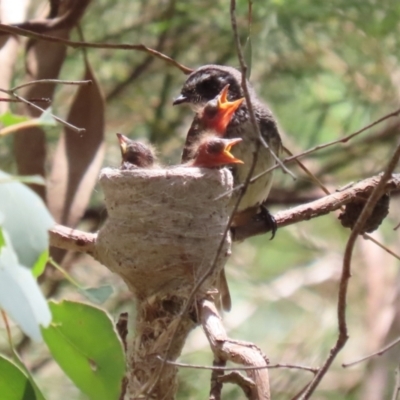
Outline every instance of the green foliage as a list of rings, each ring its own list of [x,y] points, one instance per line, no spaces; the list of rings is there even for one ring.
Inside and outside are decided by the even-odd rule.
[[[282,128],[285,143],[294,153],[336,139],[360,128],[398,106],[398,73],[400,42],[400,5],[392,0],[338,0],[326,1],[304,0],[271,0],[253,3],[251,34],[248,28],[248,1],[241,0],[236,3],[239,34],[255,90],[271,106]],[[274,362],[320,365],[328,353],[336,334],[337,277],[341,267],[341,256],[349,232],[341,227],[334,214],[280,230],[272,243],[265,237],[258,237],[235,246],[227,271],[233,294],[233,312],[224,317],[231,337],[256,342]],[[82,22],[85,39],[92,42],[141,43],[155,48],[192,68],[207,63],[219,63],[238,66],[229,18],[229,2],[208,0],[196,2],[161,2],[154,0],[142,2],[100,0],[92,3]],[[161,159],[169,164],[178,162],[183,141],[192,117],[191,110],[171,106],[171,99],[176,97],[186,76],[156,58],[145,63],[148,55],[141,52],[90,48],[88,55],[107,97],[107,152],[105,165],[118,166],[120,154],[114,132],[121,132],[135,138],[149,139],[158,145]],[[343,358],[352,359],[379,347],[387,339],[382,332],[391,328],[382,322],[381,335],[371,333],[387,316],[396,314],[399,309],[380,293],[395,297],[398,265],[376,248],[372,258],[361,240],[355,254],[348,306],[349,327],[354,341],[344,350]],[[398,140],[398,128],[386,132],[378,127],[345,144],[319,151],[304,159],[307,166],[331,191],[347,183],[382,171],[387,158]],[[383,367],[372,362],[343,372],[339,361],[334,363],[327,385],[317,393],[320,399],[359,399],[371,377],[391,375],[394,365],[390,360]],[[300,169],[290,164],[298,178],[295,182],[277,171],[271,200],[274,211],[324,195]],[[291,373],[281,369],[270,372],[274,400],[291,398],[309,381],[310,375],[298,371]],[[180,374],[180,398],[191,399],[207,396],[209,372],[194,372],[185,368]],[[211,363],[209,346],[194,333],[187,343],[185,361],[207,365]],[[62,361],[71,371],[75,357],[85,374],[79,385],[86,388],[98,373],[91,371],[87,353],[72,349],[70,358]],[[398,223],[397,203],[393,199],[393,213],[376,235],[395,250],[399,247],[392,228]],[[62,77],[76,79],[81,76],[82,59],[77,50],[69,50]],[[57,88],[56,115],[67,115],[74,87]],[[28,266],[40,271],[47,246],[31,247]],[[30,239],[21,233],[35,231],[17,214],[15,226],[23,225],[15,238],[24,252]],[[1,233],[0,251],[5,250],[15,265],[20,262],[19,253],[11,250]],[[243,393],[228,384],[223,393],[231,400],[243,398]],[[0,162],[9,159],[12,143],[1,143]],[[99,272],[85,265],[82,270],[88,269],[85,285],[90,287]],[[24,121],[6,113],[0,121],[3,126]],[[99,299],[108,289],[85,290],[92,300]],[[99,346],[101,335],[96,332],[90,335],[93,346]],[[382,380],[377,386],[386,388],[389,399],[390,379]],[[92,206],[101,203],[102,194],[95,190]],[[126,296],[122,287],[115,303],[122,304]],[[61,340],[55,325],[50,329],[55,341]],[[55,130],[50,137],[52,143],[59,137],[59,130]],[[42,378],[52,382],[53,376]],[[67,322],[76,328],[76,321]],[[77,332],[84,334],[82,327]]]
[[[51,315],[46,302],[30,270],[19,263],[17,252],[13,248],[12,243],[3,229],[3,237],[6,239],[5,244],[0,251],[0,305],[20,326],[23,331],[33,339],[39,341],[41,338],[39,327],[41,325],[46,326],[50,323]]]
[[[49,247],[48,230],[54,225],[54,221],[43,202],[36,193],[26,186],[16,181],[11,180],[9,175],[0,170],[0,178],[3,182],[0,185],[0,211],[3,215],[4,219],[1,224],[3,228],[9,235],[14,248],[18,255],[19,262],[26,267],[31,268]]]
[[[31,382],[20,368],[10,360],[0,355],[0,392],[3,399],[8,400],[41,400],[42,397],[37,396]]]
[[[18,123],[24,122],[29,120],[29,117],[25,116],[19,115],[14,114],[9,111],[8,111],[0,115],[0,126],[6,127],[14,125]]]
[[[121,382],[125,372],[125,360],[123,348],[114,328],[113,323],[109,316],[102,310],[85,304],[64,301],[60,303],[50,303],[53,319],[52,324],[47,328],[42,330],[43,337],[54,358],[68,376],[91,400],[118,400],[121,387]]]
[[[39,325],[49,325],[51,317],[47,304],[33,276],[37,276],[42,272],[47,261],[48,251],[48,229],[54,224],[53,220],[42,201],[33,191],[4,172],[0,171],[0,219],[1,232],[0,261],[0,304],[21,327],[23,331],[35,340],[41,340]],[[32,273],[28,268],[33,268],[34,275]]]

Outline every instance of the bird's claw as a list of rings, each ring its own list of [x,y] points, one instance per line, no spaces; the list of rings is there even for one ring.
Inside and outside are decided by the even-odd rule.
[[[260,207],[260,211],[259,215],[263,220],[268,228],[272,231],[272,235],[270,239],[271,241],[275,236],[277,229],[278,228],[276,220],[266,207],[267,206],[261,205]]]

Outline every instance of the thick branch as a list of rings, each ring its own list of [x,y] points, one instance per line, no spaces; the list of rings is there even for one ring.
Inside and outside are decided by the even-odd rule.
[[[92,233],[88,233],[67,227],[57,224],[50,232],[50,245],[57,248],[74,251],[83,252],[93,255],[95,250],[95,246],[97,235]]]
[[[278,212],[275,216],[279,228],[321,216],[337,210],[342,206],[361,198],[366,199],[379,182],[379,176],[374,176],[354,184],[349,188],[339,191],[315,201],[286,210]],[[94,234],[68,228],[57,224],[50,232],[50,244],[55,247],[82,252],[86,252],[93,255],[96,237]],[[238,241],[246,239],[252,236],[263,234],[269,231],[266,227],[264,221],[257,221],[248,225],[234,229],[233,234],[233,240]],[[385,185],[385,192],[389,192],[395,190],[400,190],[400,174],[393,174],[391,179],[388,180]]]
[[[362,199],[366,200],[372,191],[378,184],[380,180],[380,176],[375,176],[353,184],[348,188],[323,197],[320,199],[303,205],[279,212],[274,216],[276,220],[278,227],[282,227],[321,216],[337,210],[341,207],[356,200]],[[233,232],[233,241],[241,241],[250,237],[266,233],[271,230],[266,225],[264,221],[256,221],[244,226],[235,228]],[[400,189],[400,174],[393,174],[391,179],[386,182],[384,192],[387,193],[391,191]]]
[[[250,343],[230,339],[227,335],[221,319],[215,307],[214,303],[208,300],[203,300],[200,306],[200,316],[203,329],[207,337],[215,357],[221,360],[225,360],[248,366],[266,366],[267,360],[258,347]],[[270,395],[268,369],[256,369],[254,370],[246,370],[247,375],[251,380],[244,391],[249,394],[248,398],[252,400],[270,400]],[[240,383],[244,384],[245,380],[243,378]]]

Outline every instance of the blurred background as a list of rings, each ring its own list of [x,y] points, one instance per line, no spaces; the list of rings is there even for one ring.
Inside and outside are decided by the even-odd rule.
[[[259,96],[267,102],[279,121],[285,146],[295,153],[346,136],[399,107],[400,81],[400,3],[390,0],[332,0],[328,2],[313,0],[268,0],[253,3],[250,27],[247,1],[238,0],[237,17],[241,40],[251,67],[250,80]],[[233,300],[233,310],[223,317],[231,338],[255,342],[273,363],[286,363],[317,367],[325,360],[337,337],[337,294],[344,250],[350,231],[340,225],[337,212],[278,230],[275,240],[266,235],[234,244],[232,256],[226,269]],[[359,238],[354,253],[347,308],[349,340],[318,388],[312,399],[374,400],[391,398],[395,385],[395,371],[399,364],[399,348],[350,368],[342,369],[341,364],[378,350],[398,336],[400,331],[399,282],[399,261],[370,241]],[[104,119],[105,155],[102,166],[119,167],[120,155],[115,133],[120,132],[132,138],[153,143],[165,165],[178,164],[183,143],[193,115],[187,107],[172,107],[172,99],[178,95],[186,77],[181,71],[144,52],[109,49],[87,49],[86,56],[105,98]],[[192,68],[209,63],[238,66],[229,15],[229,2],[218,0],[185,1],[173,0],[119,1],[99,0],[90,4],[83,14],[80,24],[85,40],[91,42],[145,44]],[[399,140],[399,119],[392,118],[349,141],[316,152],[301,161],[331,191],[382,172]],[[15,329],[15,339],[26,362],[34,371],[40,386],[50,399],[85,399],[51,359],[43,346],[32,344]],[[63,265],[83,285],[113,284],[114,293],[103,305],[115,319],[121,311],[133,312],[132,299],[123,282],[88,256],[70,255],[64,258]],[[323,197],[323,191],[294,164],[289,164],[297,180],[277,170],[269,202],[272,213]],[[292,399],[312,377],[311,372],[273,368],[270,372],[272,399]],[[182,369],[179,375],[180,382],[179,399],[207,398],[210,371]],[[400,221],[398,193],[392,193],[389,214],[373,237],[400,255],[399,231],[392,230]],[[75,224],[81,230],[96,231],[104,220],[103,194],[96,185]],[[206,338],[199,328],[189,336],[180,362],[211,365],[212,358]],[[55,298],[84,299],[60,274],[49,267],[42,282],[44,292]],[[68,48],[59,79],[81,80],[85,70],[82,49]],[[57,85],[52,105],[53,112],[63,118],[68,116],[77,87]],[[15,134],[2,138],[0,150],[0,169],[16,174],[19,169],[14,150]],[[46,151],[44,168],[50,175],[62,126],[45,128]],[[28,80],[29,59],[22,45],[16,57],[10,83],[14,86]],[[49,14],[47,1],[33,1],[28,5],[26,20]],[[224,385],[225,399],[241,399],[245,396],[235,385]],[[70,33],[71,40],[80,40],[74,28]],[[22,112],[20,106],[11,106],[13,113]]]

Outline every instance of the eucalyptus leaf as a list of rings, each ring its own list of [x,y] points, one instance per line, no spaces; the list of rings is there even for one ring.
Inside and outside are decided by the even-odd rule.
[[[18,256],[19,263],[27,267],[33,267],[43,253],[49,246],[49,242],[48,231],[55,223],[42,200],[38,195],[25,185],[17,181],[12,181],[9,175],[0,170],[0,203],[0,212],[4,215],[4,219],[2,223],[3,228],[7,230],[14,248]]]
[[[3,246],[5,246],[5,240],[1,226],[0,224],[0,252]]]
[[[44,271],[49,258],[49,251],[47,248],[46,250],[42,252],[42,253],[37,260],[33,266],[32,271],[33,276],[36,278],[40,276]]]
[[[9,111],[8,111],[0,115],[0,124],[4,127],[6,127],[14,125],[18,123],[24,122],[29,120],[29,117],[25,116],[19,115],[14,114]]]
[[[48,326],[51,320],[51,314],[47,303],[34,277],[29,269],[19,264],[17,256],[13,248],[6,231],[3,229],[2,233],[5,240],[5,244],[0,250],[0,307],[4,309],[21,328],[24,332],[34,340],[39,341],[42,339],[39,325]]]
[[[36,400],[45,400],[45,399],[39,388],[33,378],[30,372],[26,366],[24,364],[18,353],[17,353],[15,349],[14,348],[12,354],[13,352],[12,362],[14,362],[16,366],[20,368],[20,369],[24,374],[30,382],[35,392],[36,398]]]
[[[50,302],[50,306],[53,316],[52,324],[46,329],[42,328],[43,337],[53,357],[60,366],[77,387],[91,399],[96,400],[118,400],[121,388],[121,382],[125,373],[125,358],[123,348],[112,321],[108,315],[101,309],[81,303],[63,301],[59,303]]]
[[[15,364],[10,360],[0,355],[0,395],[2,400],[38,400],[41,398],[36,396],[33,386],[23,371]]]

